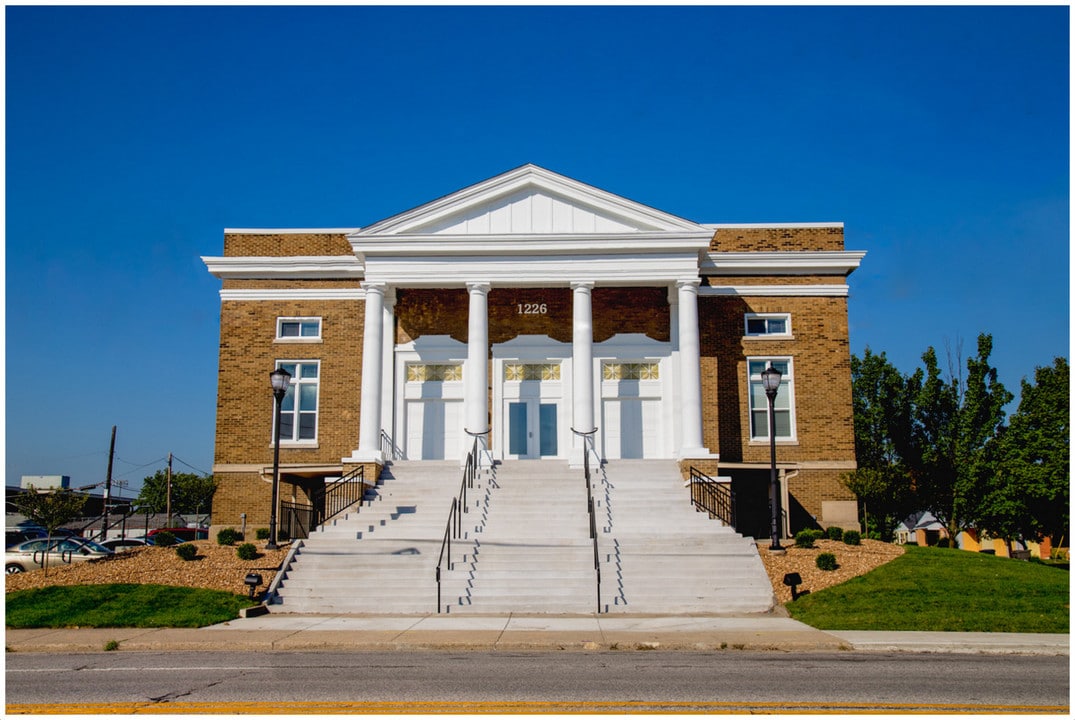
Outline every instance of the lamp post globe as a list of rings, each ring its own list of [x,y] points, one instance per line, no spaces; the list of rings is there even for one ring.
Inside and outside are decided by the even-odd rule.
[[[270,373],[270,384],[275,401],[274,438],[274,449],[272,493],[269,528],[269,539],[265,549],[273,550],[277,549],[277,512],[279,493],[279,459],[281,415],[281,407],[292,377],[290,373],[284,368],[280,367]]]
[[[761,373],[762,382],[768,402],[768,419],[769,423],[768,432],[770,443],[770,478],[771,538],[770,551],[777,551],[783,554],[783,548],[780,543],[781,527],[781,508],[779,486],[777,477],[774,402],[779,390],[782,375],[780,371],[771,366]]]

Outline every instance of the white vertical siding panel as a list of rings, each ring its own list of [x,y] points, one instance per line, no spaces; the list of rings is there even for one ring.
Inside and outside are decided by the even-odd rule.
[[[516,233],[527,234],[533,232],[532,219],[533,193],[528,193],[521,196],[512,203],[511,232]]]
[[[545,195],[534,195],[532,202],[532,232],[537,233],[548,233],[552,232],[553,225],[552,216],[552,198]]]
[[[489,234],[490,230],[490,218],[489,213],[484,212],[474,217],[467,218],[465,232],[468,234]]]
[[[596,218],[595,213],[586,208],[574,206],[572,209],[572,231],[578,233],[590,233],[595,231],[595,226]]]
[[[572,230],[573,207],[557,199],[553,199],[552,204],[553,214],[552,218],[553,222],[552,233],[570,233]]]
[[[505,203],[497,207],[492,208],[489,214],[489,232],[495,234],[503,234],[511,232],[512,226],[512,204]]]

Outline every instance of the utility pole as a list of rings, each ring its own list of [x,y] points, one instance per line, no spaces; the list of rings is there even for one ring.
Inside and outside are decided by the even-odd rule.
[[[108,518],[110,495],[112,480],[113,461],[116,433],[117,426],[113,425],[111,431],[111,437],[104,494],[103,515],[103,520],[101,534],[101,540],[103,541],[107,539],[106,535],[108,527]]]
[[[173,457],[172,453],[169,453],[167,471],[167,496],[166,505],[167,523],[166,527],[171,528],[172,526],[172,503],[171,499],[172,485],[172,465]]]

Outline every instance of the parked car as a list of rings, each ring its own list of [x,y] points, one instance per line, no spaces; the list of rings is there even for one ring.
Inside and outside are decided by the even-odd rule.
[[[181,528],[160,528],[149,531],[147,538],[151,539],[158,533],[166,531],[174,535],[178,541],[182,542],[208,539],[208,530],[200,528],[179,527]]]
[[[39,538],[28,540],[6,549],[5,554],[5,574],[14,574],[43,567],[44,557],[48,556],[50,565],[57,565],[113,556],[113,551],[93,541],[75,537],[55,537],[50,540],[46,538]]]
[[[124,552],[138,548],[151,546],[155,544],[152,539],[123,538],[125,539],[112,539],[99,543],[103,546],[116,552]]]
[[[46,537],[47,534],[44,528],[34,527],[19,527],[17,528],[6,528],[5,535],[5,548],[7,548],[25,541],[41,537]]]

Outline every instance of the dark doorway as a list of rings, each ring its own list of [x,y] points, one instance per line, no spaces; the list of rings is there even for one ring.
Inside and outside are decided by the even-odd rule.
[[[732,489],[735,494],[736,506],[736,531],[743,535],[753,537],[756,541],[770,538],[770,524],[771,512],[769,506],[769,492],[770,474],[768,470],[741,470],[725,471],[732,479]]]

